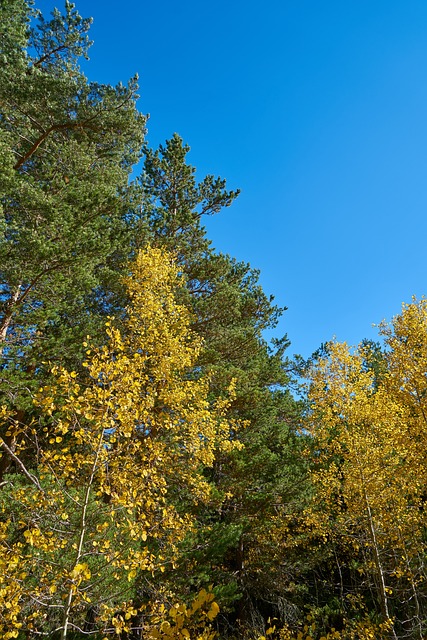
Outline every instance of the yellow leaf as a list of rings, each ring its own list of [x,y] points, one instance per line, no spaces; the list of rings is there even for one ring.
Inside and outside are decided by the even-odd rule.
[[[207,617],[212,621],[218,614],[220,609],[219,608],[218,604],[214,601],[215,602],[212,602],[209,610],[207,614]]]

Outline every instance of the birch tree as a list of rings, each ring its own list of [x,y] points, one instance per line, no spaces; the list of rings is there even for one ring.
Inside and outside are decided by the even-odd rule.
[[[404,322],[405,316],[414,315],[415,307],[394,321],[394,327],[402,329],[398,339],[394,330],[384,328],[391,350],[384,355],[386,368],[378,381],[373,370],[367,364],[367,354],[364,345],[353,351],[346,344],[334,343],[330,345],[328,358],[322,359],[312,370],[310,397],[311,407],[305,426],[312,437],[313,472],[312,477],[317,489],[314,526],[325,541],[333,541],[341,549],[348,548],[358,567],[360,594],[370,600],[370,591],[375,594],[374,605],[388,630],[384,637],[400,637],[410,629],[410,633],[421,639],[425,634],[423,615],[425,608],[425,576],[423,568],[425,515],[423,501],[425,471],[424,438],[416,439],[412,437],[414,422],[420,427],[421,411],[417,418],[402,397],[402,378],[397,378],[397,373],[407,369],[414,334],[425,334],[427,324],[423,318],[424,326]],[[344,600],[351,590],[342,585]],[[403,349],[396,349],[396,339]]]
[[[180,542],[192,526],[192,519],[182,505],[208,500],[209,488],[201,469],[212,464],[216,449],[231,450],[237,425],[224,418],[229,401],[226,397],[211,404],[208,398],[209,380],[205,377],[196,378],[191,373],[201,348],[201,340],[190,330],[191,314],[175,298],[181,279],[172,258],[162,250],[150,249],[139,253],[125,282],[131,300],[123,330],[116,328],[112,319],[106,324],[106,346],[93,349],[89,337],[85,345],[88,382],[81,383],[76,372],[58,366],[53,370],[54,384],[40,388],[35,399],[46,436],[46,446],[40,446],[36,425],[17,426],[4,407],[3,420],[7,427],[18,429],[14,457],[22,469],[1,487],[2,512],[0,597],[3,601],[0,628],[4,634],[23,630],[29,638],[56,632],[65,640],[69,632],[119,634],[134,628],[145,636],[153,631],[152,619],[158,602],[173,599],[172,593],[136,594],[137,578],[160,573],[174,565]],[[29,470],[20,462],[29,447],[37,447],[37,468]],[[218,609],[211,599],[202,597],[193,612],[200,611],[207,602],[206,621],[212,620]]]

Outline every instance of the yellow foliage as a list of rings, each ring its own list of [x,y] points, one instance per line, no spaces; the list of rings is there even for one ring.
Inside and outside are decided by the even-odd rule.
[[[403,306],[402,313],[394,319],[391,325],[381,325],[381,333],[385,337],[387,349],[376,368],[369,365],[370,351],[364,344],[354,351],[344,343],[329,344],[329,355],[318,363],[311,372],[310,411],[304,427],[312,437],[316,461],[312,476],[317,490],[316,501],[310,517],[318,535],[345,542],[356,552],[363,548],[363,574],[372,576],[372,584],[377,592],[384,627],[392,627],[390,601],[409,598],[417,605],[417,580],[426,578],[420,559],[425,551],[424,531],[426,524],[426,511],[422,508],[427,477],[427,432],[426,428],[427,400],[427,300]],[[395,578],[401,579],[396,588],[389,585]],[[363,638],[371,637],[365,627]]]
[[[151,604],[151,612],[148,608],[146,612],[149,616],[149,622],[147,625],[146,637],[161,640],[182,640],[190,638],[194,640],[213,640],[217,634],[211,629],[210,624],[219,613],[219,607],[214,600],[214,594],[210,591],[202,589],[193,601],[192,605],[188,607],[184,604],[176,604],[171,607],[167,613],[163,604],[156,606]]]
[[[0,611],[0,630],[5,638],[22,624],[28,630],[43,632],[45,619],[51,611],[62,612],[60,626],[66,629],[73,619],[80,623],[88,602],[103,602],[99,619],[99,631],[112,624],[117,633],[128,630],[134,612],[130,587],[143,571],[150,575],[173,566],[177,545],[192,525],[191,517],[175,510],[172,496],[184,491],[187,500],[208,500],[209,486],[201,474],[202,466],[212,464],[216,449],[234,447],[229,434],[239,425],[226,421],[225,414],[229,399],[212,406],[208,400],[209,379],[191,376],[202,347],[201,340],[190,330],[191,316],[187,309],[176,302],[175,295],[182,282],[178,267],[165,251],[150,248],[139,253],[125,281],[131,301],[124,328],[119,330],[112,319],[106,325],[107,343],[99,350],[86,341],[88,379],[83,383],[74,371],[54,367],[55,384],[39,390],[36,403],[47,425],[46,445],[39,444],[39,465],[36,477],[27,472],[24,486],[11,487],[7,498],[15,511],[14,522],[20,520],[20,533],[8,539],[11,523],[2,524],[3,551],[0,555]],[[200,637],[210,638],[208,627],[219,611],[211,592],[198,596],[190,609],[177,610],[154,629],[152,637],[191,637],[187,622],[195,617],[203,624]],[[28,425],[22,451],[31,444],[32,430]],[[23,570],[34,577],[31,581],[16,578]],[[9,420],[2,409],[3,421]]]
[[[311,621],[311,616],[307,616],[307,624],[303,624],[303,630],[295,631],[286,626],[278,630],[273,636],[273,640],[314,640],[315,637],[319,640],[387,640],[390,636],[390,624],[374,624],[368,618],[360,621],[346,621],[344,628],[340,631],[332,628],[329,632],[323,635],[319,635],[319,631],[315,622]],[[267,640],[262,635],[256,640]]]

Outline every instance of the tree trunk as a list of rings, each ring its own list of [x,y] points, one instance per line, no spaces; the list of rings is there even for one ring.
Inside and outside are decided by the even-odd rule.
[[[11,298],[7,303],[6,308],[3,319],[0,325],[0,355],[3,350],[3,343],[5,342],[8,330],[14,313],[16,304],[19,298],[21,290],[21,284],[19,284],[16,290]]]

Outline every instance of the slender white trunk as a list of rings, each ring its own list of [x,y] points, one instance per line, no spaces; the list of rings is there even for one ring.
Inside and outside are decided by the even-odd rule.
[[[95,457],[86,489],[80,520],[80,532],[78,546],[73,569],[78,563],[81,558],[87,529],[87,513],[90,495],[96,471],[97,470],[99,457],[103,446],[104,438],[104,430],[102,430],[99,441]],[[66,640],[70,620],[71,606],[73,598],[73,584],[71,584],[68,593],[64,609],[64,610],[60,640]]]
[[[381,607],[381,611],[384,622],[391,622],[388,601],[387,589],[385,581],[385,574],[381,560],[380,549],[377,538],[375,525],[369,498],[367,493],[363,467],[358,459],[360,478],[368,523],[368,528],[374,556],[374,562],[376,569],[377,577],[377,581]],[[398,640],[393,624],[390,631],[391,638],[394,640]]]
[[[408,578],[411,586],[412,596],[415,606],[415,618],[417,631],[419,640],[424,640],[421,617],[421,610],[419,601],[417,588],[415,583],[410,561],[405,545],[405,541],[399,530],[399,537],[401,545],[403,552],[402,558],[404,558],[409,578]]]

